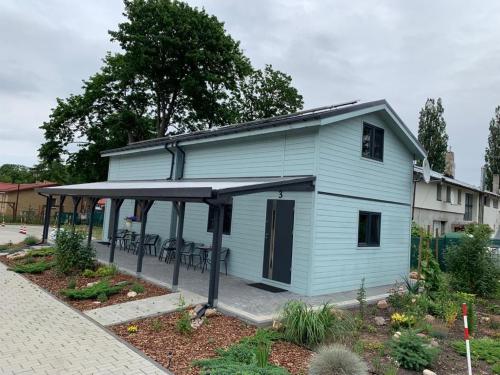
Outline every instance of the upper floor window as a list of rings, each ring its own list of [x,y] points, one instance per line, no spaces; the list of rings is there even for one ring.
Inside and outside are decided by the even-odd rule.
[[[446,201],[447,203],[451,203],[451,188],[452,187],[448,186],[446,188]]]
[[[361,211],[359,212],[358,229],[358,246],[361,247],[376,247],[380,246],[381,217],[381,213]]]
[[[441,184],[437,184],[437,194],[436,199],[439,201],[443,200],[442,199],[442,188]]]
[[[498,199],[493,199],[493,208],[498,209]]]
[[[458,189],[457,194],[457,204],[460,205],[461,205],[462,197],[462,190]]]
[[[362,156],[366,158],[375,159],[373,160],[383,161],[384,135],[384,129],[365,123],[363,125],[362,148]]]
[[[223,229],[223,234],[228,235],[230,235],[231,231],[232,211],[232,204],[224,204],[224,208]],[[213,207],[211,204],[209,207],[208,221],[207,224],[207,232],[213,232],[214,230],[214,218],[215,220]]]
[[[465,193],[465,204],[464,221],[472,221],[473,200],[473,195],[468,193]]]
[[[485,197],[484,195],[484,206],[489,207],[490,205],[490,197],[486,195]]]

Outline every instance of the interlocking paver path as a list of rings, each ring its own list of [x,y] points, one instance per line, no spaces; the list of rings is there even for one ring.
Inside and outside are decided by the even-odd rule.
[[[107,374],[168,374],[152,362],[123,343],[93,322],[54,298],[21,276],[9,271],[0,262],[0,374]]]

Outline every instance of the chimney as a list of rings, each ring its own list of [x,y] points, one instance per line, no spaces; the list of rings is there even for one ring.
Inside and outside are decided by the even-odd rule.
[[[455,174],[454,152],[452,152],[450,147],[450,150],[446,152],[445,161],[445,166],[444,175],[451,178],[454,178]]]
[[[499,194],[500,192],[499,188],[500,186],[500,176],[499,174],[495,174],[493,175],[492,184],[492,192],[495,194]]]

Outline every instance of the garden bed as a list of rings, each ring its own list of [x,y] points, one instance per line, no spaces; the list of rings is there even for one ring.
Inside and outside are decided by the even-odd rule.
[[[102,307],[167,294],[171,292],[167,289],[129,275],[118,272],[114,275],[106,277],[110,284],[127,283],[117,294],[110,295],[106,301],[99,302],[94,299],[74,300],[64,296],[61,291],[68,288],[68,285],[74,281],[76,288],[84,288],[87,284],[97,282],[104,278],[95,276],[91,277],[87,277],[80,275],[71,276],[59,274],[53,269],[49,269],[39,274],[34,274],[24,273],[23,275],[31,281],[72,306],[81,311],[89,310]],[[134,297],[128,297],[127,294],[130,290],[130,287],[135,284],[139,284],[145,289]],[[21,264],[22,260],[10,260],[3,256],[1,256],[0,261],[10,267],[14,267],[18,264]],[[52,256],[36,258],[36,262],[49,262],[53,260]]]
[[[199,328],[189,333],[180,334],[176,327],[176,323],[181,313],[171,313],[159,317],[142,319],[129,324],[123,324],[110,327],[115,333],[142,351],[150,357],[172,371],[177,375],[192,375],[199,374],[200,369],[192,365],[193,361],[216,357],[216,348],[226,348],[238,342],[243,338],[255,335],[256,328],[245,323],[233,317],[224,316],[220,314],[206,319],[205,323]],[[292,374],[305,374],[312,352],[306,349],[287,342],[278,341],[273,343],[270,358],[270,363],[284,367]],[[127,329],[131,325],[135,325],[138,329],[136,333],[129,333]]]

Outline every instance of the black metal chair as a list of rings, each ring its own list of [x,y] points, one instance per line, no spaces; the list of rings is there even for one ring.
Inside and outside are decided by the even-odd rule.
[[[125,242],[125,250],[126,248],[127,252],[131,252],[134,254],[136,253],[138,245],[139,240],[139,236],[137,233],[133,232],[129,232],[130,235],[126,237]]]
[[[157,253],[157,245],[160,240],[160,236],[156,234],[147,234],[144,241],[144,246],[148,251],[150,255],[152,255],[152,251],[154,248],[154,253],[156,257]]]
[[[189,269],[190,266],[194,266],[193,267],[195,271],[198,266],[201,268],[203,267],[205,256],[205,251],[204,251],[200,248],[205,246],[205,245],[201,243],[194,243],[190,257],[190,263],[189,263],[187,268]],[[196,258],[197,262],[194,262]]]
[[[222,247],[220,253],[220,262],[223,262],[225,267],[225,275],[227,275],[227,261],[229,256],[230,250],[231,249],[227,248]],[[202,274],[206,268],[207,270],[208,268],[207,264],[211,266],[211,258],[210,254],[207,253],[207,257],[204,261],[202,268]]]
[[[125,229],[118,229],[116,233],[116,241],[120,250],[123,250],[124,248],[124,239],[128,231]]]
[[[161,262],[164,256],[165,258],[165,262],[168,263],[175,257],[176,243],[176,239],[174,238],[171,238],[164,240],[160,248],[159,253],[159,259]]]

